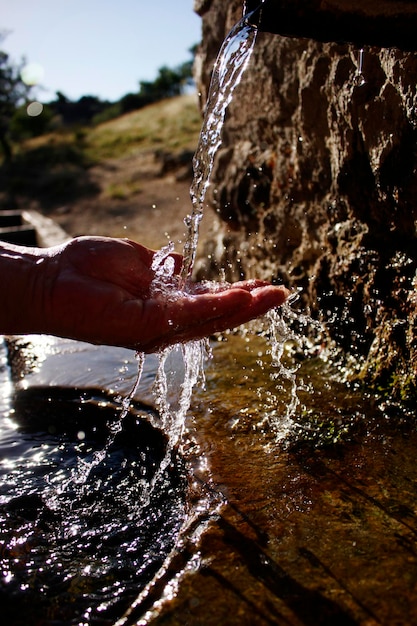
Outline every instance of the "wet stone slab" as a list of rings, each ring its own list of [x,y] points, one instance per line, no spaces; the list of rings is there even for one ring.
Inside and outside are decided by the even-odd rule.
[[[417,521],[416,514],[417,472],[415,464],[417,437],[414,420],[388,419],[371,398],[364,398],[356,392],[348,393],[345,387],[324,377],[323,370],[309,375],[310,391],[303,399],[304,409],[322,430],[327,426],[332,433],[308,433],[294,426],[294,432],[279,445],[272,443],[266,426],[259,428],[259,417],[269,383],[259,373],[250,354],[259,348],[244,346],[231,348],[222,345],[214,349],[214,361],[207,370],[206,412],[198,418],[197,438],[205,453],[210,471],[209,489],[223,502],[218,515],[213,516],[199,544],[200,564],[196,572],[185,577],[177,595],[154,620],[158,624],[289,624],[294,625],[417,624]]]
[[[413,459],[417,440],[414,433],[409,437],[392,435],[381,440],[368,439],[361,444],[352,444],[336,455],[324,452],[305,455],[284,454],[278,463],[272,459],[259,471],[259,458],[253,463],[239,459],[246,467],[236,466],[231,476],[230,468],[218,467],[217,479],[225,486],[229,497],[218,519],[213,520],[209,531],[203,536],[201,544],[202,565],[198,572],[186,580],[176,600],[160,623],[179,624],[186,614],[191,623],[265,624],[411,624],[417,621],[417,610],[415,597],[417,570],[415,505],[416,475]]]

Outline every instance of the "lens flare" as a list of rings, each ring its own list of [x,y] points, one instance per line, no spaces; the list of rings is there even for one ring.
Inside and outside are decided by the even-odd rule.
[[[37,101],[32,101],[27,107],[26,112],[27,110],[27,115],[31,117],[36,117],[40,115],[42,113],[43,109],[43,104]]]
[[[43,78],[45,73],[43,66],[37,63],[29,63],[23,67],[20,74],[22,80],[25,84],[29,86],[33,86],[39,84]]]

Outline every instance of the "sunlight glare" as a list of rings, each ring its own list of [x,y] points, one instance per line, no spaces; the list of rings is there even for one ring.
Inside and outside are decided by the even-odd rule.
[[[34,86],[40,83],[44,76],[45,72],[43,66],[38,63],[29,63],[23,67],[20,74],[22,80],[26,85],[30,86]]]

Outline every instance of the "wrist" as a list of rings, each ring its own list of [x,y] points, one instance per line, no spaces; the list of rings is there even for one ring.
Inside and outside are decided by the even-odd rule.
[[[42,304],[45,300],[44,295],[44,281],[45,271],[48,260],[47,249],[25,247],[2,243],[0,247],[0,271],[3,295],[0,310],[0,334],[17,334],[38,333],[43,331],[44,319]]]

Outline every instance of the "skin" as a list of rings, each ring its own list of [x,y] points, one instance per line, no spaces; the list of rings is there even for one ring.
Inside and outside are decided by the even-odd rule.
[[[97,237],[79,237],[59,246],[50,248],[29,248],[0,243],[0,280],[2,287],[0,310],[0,333],[5,334],[44,333],[93,343],[127,347],[143,352],[154,352],[171,344],[194,340],[237,326],[261,315],[283,303],[290,293],[286,288],[254,280],[235,283],[213,293],[200,284],[196,286],[193,294],[175,291],[165,295],[153,292],[151,284],[155,274],[151,267],[155,251],[129,240]],[[180,273],[182,257],[172,253],[175,276]]]

